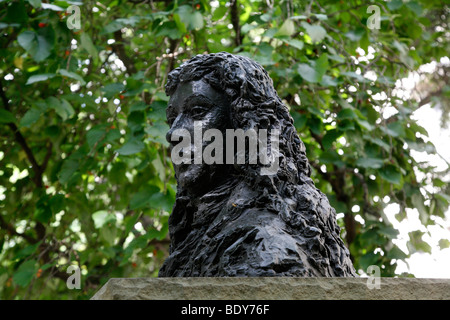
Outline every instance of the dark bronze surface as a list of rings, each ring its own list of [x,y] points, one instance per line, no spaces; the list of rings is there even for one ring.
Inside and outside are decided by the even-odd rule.
[[[169,229],[171,241],[170,253],[159,272],[159,277],[234,276],[296,276],[355,277],[356,273],[350,259],[348,250],[339,236],[340,230],[336,222],[336,214],[325,195],[315,187],[310,177],[311,170],[306,156],[303,142],[299,138],[288,110],[276,93],[271,79],[261,66],[248,58],[223,52],[215,54],[198,55],[171,72],[166,87],[166,92],[170,97],[167,115],[171,128],[166,137],[172,145],[176,145],[172,138],[175,129],[185,129],[193,135],[195,121],[200,121],[204,130],[215,128],[224,133],[226,129],[279,129],[279,150],[280,154],[278,171],[272,175],[261,175],[262,164],[174,164],[178,186],[176,202],[169,220]]]

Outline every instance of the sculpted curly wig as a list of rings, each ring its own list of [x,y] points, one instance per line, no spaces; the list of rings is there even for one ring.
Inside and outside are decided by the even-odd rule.
[[[288,109],[282,102],[273,86],[273,82],[262,66],[246,57],[222,52],[214,54],[197,55],[171,72],[166,85],[166,95],[173,95],[180,83],[203,79],[215,89],[228,95],[231,106],[231,118],[234,129],[257,129],[279,130],[279,169],[275,175],[260,175],[260,165],[235,165],[236,173],[219,188],[210,193],[219,197],[211,204],[207,194],[202,200],[189,198],[182,190],[178,190],[176,203],[169,221],[171,241],[171,254],[160,270],[159,276],[356,276],[348,251],[340,237],[340,230],[336,222],[335,211],[330,205],[325,195],[315,187],[310,177],[311,171],[305,152],[305,148],[297,133]],[[242,219],[238,228],[232,223]],[[196,222],[192,216],[203,217]],[[259,256],[255,256],[253,250],[259,250]],[[250,220],[254,213],[257,220]],[[246,199],[242,195],[251,194]]]

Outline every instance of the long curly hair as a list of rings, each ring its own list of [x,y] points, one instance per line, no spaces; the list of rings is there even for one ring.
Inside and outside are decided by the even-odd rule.
[[[244,56],[235,55],[225,52],[211,54],[197,55],[171,72],[168,77],[168,81],[166,85],[166,95],[172,95],[180,83],[202,79],[207,82],[215,89],[221,92],[225,92],[231,102],[231,119],[234,129],[241,129],[245,130],[252,129],[279,130],[280,134],[279,148],[280,158],[280,169],[277,174],[279,180],[295,183],[303,182],[310,176],[311,170],[306,156],[304,144],[298,136],[288,109],[282,102],[274,88],[272,80],[264,68],[259,64]],[[247,160],[245,165],[235,166],[254,176],[260,174],[258,166],[249,165]]]
[[[278,215],[287,225],[308,254],[309,270],[316,270],[324,276],[356,276],[348,251],[339,235],[341,231],[336,222],[336,212],[330,205],[325,195],[315,187],[310,175],[311,171],[303,143],[297,133],[288,109],[278,95],[268,74],[261,65],[244,56],[235,55],[225,52],[219,53],[197,55],[169,73],[166,89],[166,95],[172,96],[180,83],[202,79],[211,85],[214,89],[227,94],[231,103],[231,119],[234,129],[257,129],[279,130],[279,168],[275,175],[260,175],[261,165],[249,165],[247,160],[246,164],[235,165],[237,172],[235,179],[242,180],[258,195],[255,200],[238,209],[230,208],[229,214],[238,216],[246,208],[259,207]],[[190,200],[185,195],[182,190],[178,190],[176,203],[169,221],[172,253],[182,250],[192,250],[184,242],[194,243],[193,237],[184,240],[193,229],[188,211]],[[166,263],[160,274],[164,275],[177,274],[169,267],[174,261]],[[285,271],[284,275],[305,275],[304,271]],[[184,263],[189,264],[188,259]]]

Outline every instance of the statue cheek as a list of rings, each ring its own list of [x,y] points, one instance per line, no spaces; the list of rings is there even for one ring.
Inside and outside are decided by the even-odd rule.
[[[222,131],[223,131],[227,128],[229,128],[229,122],[230,124],[229,116],[222,110],[215,110],[215,111],[208,113],[204,118],[204,122],[203,124],[205,129],[218,129]]]

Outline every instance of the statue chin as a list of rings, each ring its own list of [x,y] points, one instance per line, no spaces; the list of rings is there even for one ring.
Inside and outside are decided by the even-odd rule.
[[[179,165],[175,166],[175,171],[178,187],[183,190],[193,191],[197,191],[197,189],[202,186],[196,184],[203,182],[207,183],[208,178],[205,173],[205,164],[190,164],[188,165]]]
[[[230,171],[230,166],[222,165],[192,164],[187,165],[178,165],[174,166],[177,183],[179,189],[184,191],[191,196],[201,196],[211,190],[222,182]]]

